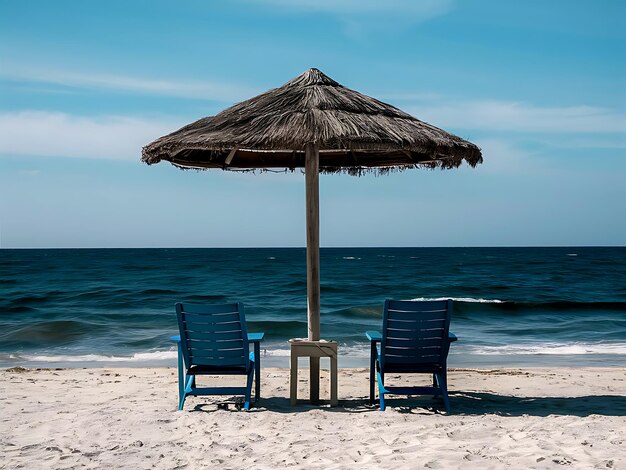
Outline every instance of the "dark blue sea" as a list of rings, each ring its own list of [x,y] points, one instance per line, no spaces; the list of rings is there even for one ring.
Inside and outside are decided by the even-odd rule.
[[[548,248],[321,248],[321,319],[322,337],[340,342],[340,366],[367,366],[369,350],[363,331],[380,329],[384,299],[428,299],[451,298],[455,301],[451,329],[461,340],[452,346],[448,364],[461,367],[536,366],[626,366],[626,247]],[[249,331],[265,331],[263,366],[287,366],[288,339],[307,335],[305,249],[92,249],[0,250],[0,366],[14,366],[175,365],[175,352],[167,337],[177,333],[174,305],[178,301],[194,303],[222,303],[240,301],[245,304]]]

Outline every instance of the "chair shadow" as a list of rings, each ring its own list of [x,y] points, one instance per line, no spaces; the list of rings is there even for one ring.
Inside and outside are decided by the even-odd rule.
[[[618,416],[626,416],[626,396],[614,395],[594,395],[574,397],[547,397],[515,396],[481,392],[462,392],[458,391],[450,394],[451,407],[454,414],[474,415],[495,414],[502,416],[521,416],[526,415],[544,417],[552,415],[585,417],[591,415]]]
[[[524,415],[544,417],[552,415],[585,417],[591,415],[614,416],[626,416],[626,396],[612,395],[598,395],[574,397],[529,397],[505,395],[482,392],[467,392],[458,391],[450,393],[450,401],[453,415],[483,415],[492,414],[503,416],[519,417]],[[253,404],[248,412],[263,412],[268,411],[287,414],[302,413],[320,409],[332,413],[366,413],[379,411],[378,404],[370,404],[367,398],[353,398],[339,401],[339,405],[332,407],[326,402],[322,401],[320,405],[314,405],[304,400],[299,400],[297,406],[291,406],[288,397],[266,397]],[[387,407],[401,413],[412,414],[445,414],[442,401],[438,398],[426,397],[392,397],[387,398]],[[208,413],[222,410],[235,411],[242,409],[242,403],[236,396],[207,403],[196,404],[191,411]]]
[[[287,414],[304,413],[314,410],[323,410],[327,412],[354,413],[374,411],[378,409],[378,405],[371,405],[367,399],[361,399],[339,400],[338,406],[331,406],[328,401],[321,400],[319,404],[315,405],[305,400],[298,400],[297,405],[291,406],[289,398],[283,397],[269,397],[262,398],[256,403],[253,402],[248,412],[254,413],[267,411]],[[208,413],[225,410],[226,411],[243,411],[243,403],[239,396],[229,398],[215,398],[210,402],[196,404],[191,411]]]

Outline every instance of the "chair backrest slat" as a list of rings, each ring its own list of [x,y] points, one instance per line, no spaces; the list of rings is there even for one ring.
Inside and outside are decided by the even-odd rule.
[[[241,365],[241,360],[238,358],[223,358],[217,359],[209,358],[199,357],[194,359],[193,365],[209,366],[220,367],[236,367]],[[219,369],[216,369],[216,374],[219,373]]]
[[[391,347],[400,348],[418,348],[437,347],[441,347],[442,340],[439,337],[435,338],[394,338],[388,337],[386,343],[387,348]]]
[[[208,314],[185,313],[184,320],[189,326],[196,325],[228,324],[229,323],[240,323],[240,318],[239,313],[236,311],[230,313]]]
[[[444,330],[443,328],[418,329],[417,327],[412,329],[400,329],[398,328],[390,322],[387,331],[388,333],[387,338],[397,340],[411,340],[428,339],[432,338],[439,339],[442,337]]]
[[[186,331],[205,333],[235,332],[239,332],[241,329],[241,322],[212,323],[184,322],[184,326]]]
[[[409,368],[411,364],[415,364],[417,369],[420,365],[429,364],[445,365],[447,350],[444,345],[448,337],[452,302],[448,300],[440,301],[399,301],[387,300],[384,307],[383,318],[383,331],[381,345],[381,366],[384,370],[385,364],[395,364],[402,365],[404,369]]]
[[[222,367],[239,367],[248,371],[250,366],[249,361],[249,349],[243,305],[240,303],[224,305],[198,305],[177,303],[176,308],[184,360],[187,368],[196,365]]]
[[[238,313],[238,307],[240,303],[234,303],[232,304],[211,305],[197,304],[184,304],[185,308],[185,312],[188,314],[195,314],[206,315],[230,313]]]
[[[187,330],[187,335],[190,340],[196,341],[201,340],[216,341],[237,340],[241,339],[241,333],[239,329],[235,330],[229,331],[219,331],[209,332]]]
[[[220,358],[243,358],[244,354],[243,350],[241,348],[229,350],[227,349],[204,349],[194,348],[194,349],[189,351],[189,352],[193,359],[200,358],[198,357],[211,358],[217,360]]]
[[[194,350],[198,349],[225,350],[234,349],[243,350],[243,339],[238,339],[223,341],[213,341],[199,340],[189,339],[188,345]]]

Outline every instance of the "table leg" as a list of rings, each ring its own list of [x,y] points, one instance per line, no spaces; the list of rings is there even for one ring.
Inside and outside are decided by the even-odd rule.
[[[320,357],[310,357],[310,400],[312,404],[319,404],[319,391],[320,369]]]
[[[295,406],[297,402],[297,383],[298,361],[298,356],[291,350],[291,358],[290,381],[290,405]]]
[[[331,406],[336,406],[338,403],[338,371],[337,356],[330,356],[330,364],[331,398]]]

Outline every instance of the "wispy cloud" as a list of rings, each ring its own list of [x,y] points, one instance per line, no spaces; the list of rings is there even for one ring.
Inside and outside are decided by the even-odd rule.
[[[405,17],[410,16],[414,20],[427,19],[444,14],[450,10],[452,2],[448,0],[388,0],[384,1],[376,0],[300,0],[296,1],[290,0],[241,0],[250,3],[256,3],[292,10],[309,12],[314,11],[345,15],[356,16],[367,14],[387,14],[391,13],[401,15]]]
[[[243,85],[228,82],[212,81],[169,80],[111,74],[89,73],[82,71],[28,68],[5,65],[0,72],[0,79],[39,84],[53,85],[81,89],[96,89],[186,98],[212,100],[226,102],[238,101],[255,95],[260,91]]]
[[[382,93],[374,92],[370,95],[380,100],[398,101],[405,102],[438,102],[445,98],[442,94],[434,92],[380,92]]]
[[[376,33],[392,33],[414,24],[423,22],[447,14],[452,8],[454,0],[240,0],[241,2],[260,5],[278,10],[282,13],[289,12],[293,14],[308,15],[312,13],[326,15],[334,17],[342,28],[345,35],[354,41],[369,41],[376,38]]]
[[[182,126],[185,122],[150,120],[118,116],[92,117],[73,116],[67,114],[32,111],[0,113],[0,155],[23,155],[130,160],[139,160],[142,146],[157,138]]]
[[[478,139],[476,142],[481,148],[482,152],[485,157],[484,163],[480,167],[481,171],[499,175],[506,174],[536,174],[540,172],[546,173],[546,166],[541,154],[520,148],[513,143],[505,139],[492,138]]]
[[[586,133],[595,134],[626,133],[626,114],[613,109],[582,105],[559,107],[543,107],[521,102],[494,101],[429,102],[425,106],[412,105],[405,107],[408,112],[439,127],[447,127],[474,130],[549,133]]]

